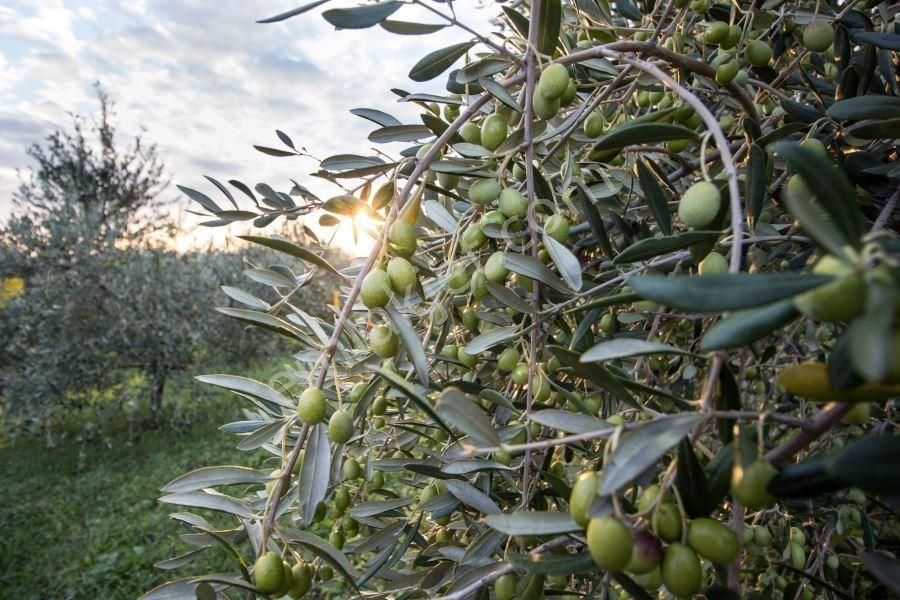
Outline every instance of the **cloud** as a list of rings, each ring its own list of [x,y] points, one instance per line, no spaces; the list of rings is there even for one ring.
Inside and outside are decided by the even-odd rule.
[[[317,166],[309,159],[276,159],[254,152],[251,144],[280,145],[273,131],[281,128],[318,158],[341,152],[371,152],[366,136],[375,126],[346,112],[360,106],[383,109],[408,122],[419,122],[414,107],[397,102],[389,88],[440,91],[444,78],[424,86],[407,80],[408,69],[427,52],[468,38],[465,32],[448,28],[429,37],[396,36],[376,27],[365,31],[336,31],[316,11],[278,24],[260,25],[254,21],[300,5],[303,0],[280,0],[262,5],[241,0],[119,0],[100,0],[75,8],[60,0],[13,1],[0,9],[0,95],[4,108],[0,115],[0,217],[17,182],[11,176],[15,168],[28,166],[25,149],[56,127],[69,126],[69,113],[94,114],[97,108],[91,83],[100,80],[116,104],[116,123],[123,139],[144,131],[145,140],[156,143],[175,183],[211,190],[204,173],[222,180],[236,177],[251,185],[265,180],[278,189],[286,189],[293,177],[324,196],[337,191],[332,185],[307,177]],[[495,13],[468,3],[458,9],[461,19],[479,28]],[[441,21],[419,7],[408,5],[394,16],[401,20]]]

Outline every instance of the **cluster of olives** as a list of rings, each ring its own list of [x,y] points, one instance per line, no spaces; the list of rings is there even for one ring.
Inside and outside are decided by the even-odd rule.
[[[262,592],[279,598],[285,596],[292,598],[301,598],[309,591],[313,578],[313,570],[309,564],[301,562],[291,565],[276,552],[268,551],[261,555],[256,561],[253,572],[255,586]],[[334,574],[324,577],[325,573],[320,573],[324,581]]]
[[[661,494],[660,486],[652,485],[644,489],[638,498],[635,529],[613,515],[591,517],[591,510],[602,481],[602,473],[587,471],[580,474],[572,487],[569,502],[569,511],[576,523],[586,528],[587,547],[594,561],[601,570],[613,572],[625,571],[646,589],[655,590],[662,585],[675,596],[689,597],[700,591],[704,577],[700,558],[718,565],[726,565],[737,558],[740,546],[737,536],[731,529],[716,519],[703,517],[686,521],[673,495],[669,493]],[[767,461],[760,459],[749,464],[746,469],[735,468],[730,491],[734,499],[753,511],[773,504],[774,500],[765,490],[776,471]],[[767,531],[759,528],[760,543],[771,544],[771,538],[765,541]]]

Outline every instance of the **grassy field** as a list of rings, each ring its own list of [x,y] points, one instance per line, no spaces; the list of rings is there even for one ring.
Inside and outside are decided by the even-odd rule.
[[[263,457],[258,452],[252,457],[235,449],[235,438],[216,429],[223,421],[240,419],[240,398],[224,394],[202,402],[204,418],[179,430],[163,427],[138,433],[124,429],[105,436],[104,442],[64,443],[49,450],[42,440],[28,440],[0,450],[0,598],[33,599],[81,598],[130,599],[181,573],[156,571],[152,564],[193,549],[178,539],[179,526],[167,516],[178,509],[157,503],[160,486],[191,469],[214,464],[258,464]],[[233,570],[221,549],[211,549],[184,574]],[[185,390],[203,384],[192,383]]]

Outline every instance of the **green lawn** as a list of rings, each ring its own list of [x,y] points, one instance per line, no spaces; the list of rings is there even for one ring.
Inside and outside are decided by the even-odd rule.
[[[123,431],[106,436],[105,441],[84,445],[71,442],[49,450],[41,440],[24,441],[0,450],[0,598],[33,599],[79,598],[132,599],[159,584],[183,573],[155,571],[153,563],[194,549],[179,540],[179,525],[167,517],[178,508],[157,503],[160,486],[191,469],[214,464],[259,464],[263,457],[258,452],[252,457],[235,449],[236,439],[216,429],[224,420],[240,420],[240,398],[224,395],[204,402],[205,418],[179,431],[167,427],[138,433]],[[200,560],[187,567],[184,574],[233,570],[221,549],[212,547]]]

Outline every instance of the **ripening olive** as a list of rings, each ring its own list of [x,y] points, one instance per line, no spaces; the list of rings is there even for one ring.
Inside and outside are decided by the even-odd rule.
[[[633,534],[633,550],[629,561],[626,570],[635,574],[644,574],[649,573],[657,569],[661,562],[663,554],[663,549],[659,539],[650,532],[645,530],[640,530]]]

